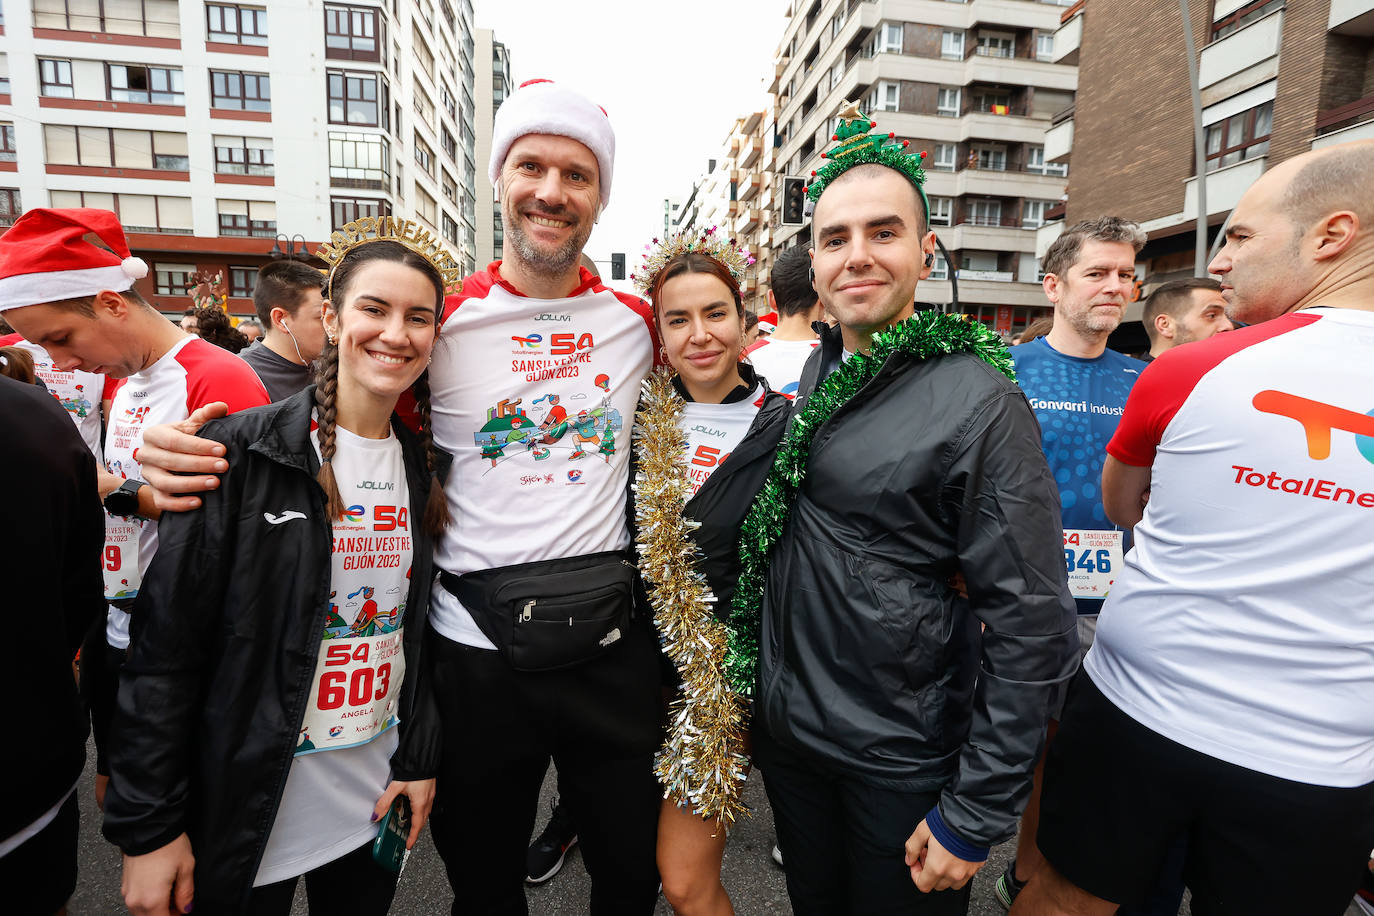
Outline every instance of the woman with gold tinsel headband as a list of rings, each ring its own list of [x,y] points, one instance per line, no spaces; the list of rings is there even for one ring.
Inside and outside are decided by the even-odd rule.
[[[328,263],[323,318],[328,341],[317,368],[317,384],[272,405],[246,410],[207,425],[200,434],[223,444],[229,469],[198,511],[166,514],[160,526],[161,546],[142,583],[130,654],[121,681],[104,830],[125,848],[123,894],[133,914],[193,911],[209,913],[286,915],[302,876],[313,913],[385,914],[390,907],[404,850],[415,841],[432,805],[440,745],[427,664],[419,649],[426,630],[433,539],[448,522],[429,427],[427,368],[456,266],[406,222],[390,220],[366,233],[351,223],[321,255]],[[413,386],[422,423],[419,436],[402,426],[394,412],[399,395]]]
[[[639,565],[645,579],[664,650],[679,672],[680,692],[671,707],[668,738],[655,764],[666,797],[660,814],[657,855],[665,896],[679,914],[726,914],[734,912],[719,878],[726,833],[743,806],[741,792],[748,772],[746,706],[724,680],[726,636],[724,622],[737,576],[738,532],[743,515],[763,481],[786,422],[788,403],[739,359],[744,343],[744,310],[739,289],[747,255],[711,231],[655,241],[634,280],[651,301],[670,372],[663,370],[646,380],[635,425],[637,470],[634,484]]]

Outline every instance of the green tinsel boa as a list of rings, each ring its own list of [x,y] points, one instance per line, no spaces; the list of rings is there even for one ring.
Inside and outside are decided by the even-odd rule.
[[[916,360],[969,351],[1015,382],[1011,357],[1003,341],[985,325],[962,316],[928,312],[919,312],[874,336],[869,351],[856,353],[821,382],[792,420],[776,452],[774,463],[741,528],[740,555],[741,569],[730,617],[725,673],[732,688],[741,695],[753,696],[757,666],[760,617],[766,579],[768,555],[785,530],[797,494],[805,478],[813,437],[835,412],[870,382],[891,354],[903,354]]]

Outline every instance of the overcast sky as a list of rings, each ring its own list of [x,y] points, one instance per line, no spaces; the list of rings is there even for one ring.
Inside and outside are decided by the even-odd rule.
[[[580,90],[608,112],[617,135],[617,153],[611,200],[585,249],[609,281],[611,251],[625,251],[633,273],[648,239],[662,234],[664,197],[686,195],[709,158],[718,158],[735,118],[766,107],[765,82],[786,22],[787,0],[690,0],[666,4],[657,0],[518,0],[474,0],[476,27],[492,29],[510,51],[512,77],[516,85],[528,79],[549,78]]]

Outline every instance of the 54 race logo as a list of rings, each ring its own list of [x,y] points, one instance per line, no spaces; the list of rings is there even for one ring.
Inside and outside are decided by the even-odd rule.
[[[1071,595],[1076,598],[1105,598],[1112,584],[1123,559],[1123,532],[1116,530],[1065,529],[1063,544],[1067,578]]]

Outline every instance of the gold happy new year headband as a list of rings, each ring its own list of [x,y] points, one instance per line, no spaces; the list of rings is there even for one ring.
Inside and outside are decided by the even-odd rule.
[[[367,243],[384,240],[397,242],[429,261],[441,275],[445,295],[461,292],[461,268],[441,242],[415,221],[383,216],[379,217],[363,217],[345,224],[333,233],[328,242],[321,245],[315,253],[329,266],[321,271],[326,277],[326,296],[332,292],[332,278],[339,264],[352,249]]]

